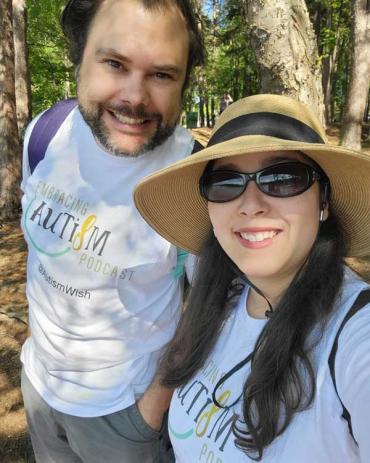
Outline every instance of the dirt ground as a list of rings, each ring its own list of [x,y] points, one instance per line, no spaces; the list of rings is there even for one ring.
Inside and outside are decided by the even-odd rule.
[[[21,463],[34,461],[33,455],[27,432],[27,427],[23,409],[20,387],[20,363],[19,356],[21,346],[26,336],[27,330],[27,305],[24,294],[25,284],[25,269],[26,249],[20,229],[17,221],[0,224],[0,463]]]
[[[20,387],[20,363],[19,356],[21,346],[25,339],[27,331],[27,305],[24,292],[25,288],[26,249],[19,226],[18,220],[0,224],[0,463],[30,463],[35,462],[27,433],[27,427],[22,402]],[[355,269],[363,274],[364,278],[370,281],[370,259],[356,260],[352,259],[350,263]],[[201,143],[205,144],[209,134],[209,129],[199,129],[193,131]],[[330,129],[329,134],[330,141],[334,143],[337,139],[337,129]],[[366,149],[370,153],[370,149]]]

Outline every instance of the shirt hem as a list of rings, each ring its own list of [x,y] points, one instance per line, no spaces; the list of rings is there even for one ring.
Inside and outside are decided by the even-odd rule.
[[[29,371],[22,358],[21,359],[26,376],[36,391],[45,402],[52,408],[59,412],[73,416],[84,418],[91,418],[105,416],[112,414],[125,409],[136,403],[134,392],[131,387],[128,386],[130,390],[126,393],[126,400],[122,400],[112,406],[104,408],[100,407],[98,410],[90,405],[89,407],[72,407],[67,405],[61,401],[55,399],[55,397],[46,389],[41,384]]]

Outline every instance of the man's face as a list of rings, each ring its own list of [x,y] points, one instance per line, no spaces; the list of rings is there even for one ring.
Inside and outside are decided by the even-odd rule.
[[[91,25],[77,79],[78,97],[81,112],[99,144],[110,153],[123,156],[137,156],[159,145],[171,135],[178,121],[181,105],[182,88],[185,80],[189,45],[189,36],[185,21],[176,7],[150,11],[145,9],[140,0],[104,0]]]

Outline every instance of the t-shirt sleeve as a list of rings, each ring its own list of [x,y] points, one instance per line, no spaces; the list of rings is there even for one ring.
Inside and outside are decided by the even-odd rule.
[[[336,380],[338,393],[344,405],[350,413],[353,433],[359,447],[360,463],[370,462],[370,304],[361,310],[348,321],[340,336],[339,340],[335,366],[336,368]]]
[[[189,282],[191,284],[194,277],[194,274],[197,262],[197,256],[196,256],[192,254],[188,254],[186,259],[185,264],[186,275]]]

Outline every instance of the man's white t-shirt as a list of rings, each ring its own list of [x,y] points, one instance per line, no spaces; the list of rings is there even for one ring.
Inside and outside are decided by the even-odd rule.
[[[335,336],[343,319],[361,290],[367,285],[348,271],[343,292],[335,312],[323,337],[315,349],[314,360],[316,367],[316,393],[314,401],[308,409],[296,415],[286,431],[264,450],[262,463],[370,463],[370,304],[349,320],[341,334],[336,359],[336,382],[341,399],[350,413],[354,435],[359,445],[357,446],[350,435],[347,422],[341,416],[343,410],[333,384],[330,374],[328,360]],[[254,350],[254,345],[267,320],[249,317],[246,307],[248,287],[246,287],[230,317],[225,324],[215,347],[205,364],[187,384],[175,391],[169,411],[169,433],[173,446],[177,463],[235,463],[253,461],[235,445],[231,426],[235,417],[242,417],[241,400],[229,408],[217,408],[212,401],[212,392],[222,376]],[[240,397],[245,380],[250,370],[250,363],[229,378],[217,389],[216,396],[219,403],[225,406],[233,404]]]
[[[21,357],[27,375],[36,390],[50,406],[62,412],[78,416],[102,416],[130,406],[138,395],[143,393],[153,378],[162,348],[170,339],[177,323],[181,301],[181,286],[173,271],[177,263],[177,249],[152,230],[141,217],[133,204],[132,193],[134,186],[141,178],[190,154],[194,143],[190,133],[179,126],[165,143],[137,158],[112,156],[99,147],[76,107],[66,119],[49,145],[45,157],[37,166],[33,174],[29,173],[27,146],[33,123],[26,134],[24,162],[22,226],[29,250],[27,270],[27,290],[31,336],[24,345]]]

